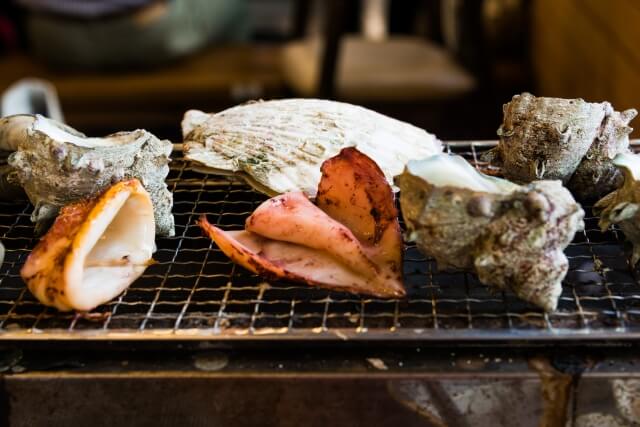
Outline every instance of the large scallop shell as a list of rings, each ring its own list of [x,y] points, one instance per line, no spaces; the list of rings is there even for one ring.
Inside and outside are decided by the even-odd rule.
[[[354,147],[375,161],[383,171],[388,181],[393,183],[393,176],[399,174],[410,159],[427,157],[443,150],[440,141],[434,136],[414,126],[361,107],[341,102],[313,99],[287,99],[245,104],[212,115],[193,110],[187,112],[182,123],[185,157],[199,164],[204,172],[239,175],[259,191],[271,195],[289,192],[302,191],[314,198],[321,175],[320,166],[326,160],[338,154],[343,147]]]

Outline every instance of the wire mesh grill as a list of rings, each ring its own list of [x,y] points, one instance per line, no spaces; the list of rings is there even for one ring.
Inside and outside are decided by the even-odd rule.
[[[557,312],[547,314],[507,293],[493,293],[469,273],[438,271],[434,260],[426,258],[411,245],[405,248],[404,274],[408,297],[400,300],[385,300],[340,293],[289,283],[269,283],[229,261],[209,239],[203,236],[195,222],[200,214],[207,214],[209,221],[225,229],[241,229],[245,219],[265,198],[241,183],[192,171],[188,163],[180,159],[173,161],[168,183],[174,194],[176,237],[157,239],[156,263],[122,295],[95,310],[90,316],[79,316],[44,307],[28,292],[19,275],[19,270],[36,241],[29,217],[31,208],[27,203],[0,203],[0,239],[6,247],[5,259],[0,269],[0,339],[196,339],[219,340],[253,339],[452,340],[577,339],[640,338],[640,285],[628,262],[622,234],[614,229],[601,233],[588,205],[585,231],[578,234],[566,251],[570,264]],[[489,147],[490,143],[449,144],[448,149],[464,156],[478,167],[479,153]]]

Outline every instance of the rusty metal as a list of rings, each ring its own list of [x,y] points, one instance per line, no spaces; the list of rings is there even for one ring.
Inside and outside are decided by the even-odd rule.
[[[406,246],[404,266],[408,298],[401,300],[384,300],[339,293],[287,283],[269,283],[230,262],[209,239],[203,236],[195,221],[200,214],[207,214],[210,222],[227,229],[241,229],[246,217],[265,198],[242,183],[196,172],[182,158],[173,161],[168,183],[175,196],[176,237],[158,239],[157,262],[121,296],[97,309],[103,316],[84,318],[45,308],[30,295],[19,276],[19,270],[36,241],[29,217],[31,207],[25,202],[0,203],[0,239],[8,249],[0,270],[0,340],[206,340],[220,342],[289,340],[354,341],[436,341],[443,342],[482,341],[632,340],[640,338],[640,285],[628,263],[622,234],[614,229],[601,233],[588,205],[585,231],[578,234],[566,251],[570,261],[570,270],[564,282],[558,310],[547,314],[507,293],[492,293],[472,275],[459,272],[439,272],[434,261],[423,256],[412,245]],[[461,154],[481,169],[497,172],[479,160],[480,153],[492,146],[494,142],[462,142],[447,144],[448,151]]]

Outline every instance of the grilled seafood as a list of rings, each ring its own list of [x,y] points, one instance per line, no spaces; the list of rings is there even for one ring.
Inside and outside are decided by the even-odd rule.
[[[114,183],[125,179],[138,178],[153,200],[157,233],[162,236],[174,235],[174,219],[171,213],[173,198],[166,185],[165,179],[169,171],[168,162],[173,145],[168,141],[159,139],[144,130],[117,133],[103,138],[89,138],[69,127],[41,116],[29,116],[21,115],[4,118],[0,121],[0,148],[13,151],[8,158],[12,179],[23,187],[34,207],[32,219],[36,224],[37,233],[44,232],[62,206],[98,194]]]
[[[285,279],[338,290],[387,298],[403,296],[401,256],[402,242],[393,193],[382,172],[373,161],[353,148],[345,148],[336,156],[323,163],[316,207],[302,192],[286,193],[268,200],[258,207],[246,222],[244,231],[224,231],[210,224],[203,215],[199,223],[208,236],[213,239],[222,251],[234,261],[257,274],[273,279]]]
[[[544,179],[561,180],[580,199],[595,199],[613,190],[621,183],[622,177],[611,161],[617,154],[628,152],[629,136],[633,129],[627,125],[638,114],[634,108],[618,113],[608,102],[590,103],[580,99],[569,99],[536,97],[527,93],[515,95],[510,102],[504,105],[504,120],[498,131],[500,140],[498,145],[487,157],[494,163],[501,166],[506,178],[521,183]]]
[[[320,167],[322,162],[336,155],[343,147],[355,147],[375,161],[383,171],[388,181],[392,183],[393,175],[400,173],[409,159],[426,157],[442,150],[441,143],[432,135],[416,127],[361,107],[333,101],[312,99],[288,99],[245,104],[212,115],[193,110],[186,113],[182,124],[185,158],[194,162],[205,172],[240,176],[257,190],[271,196],[288,192],[303,191],[313,199],[321,176]]]
[[[624,173],[624,182],[622,187],[599,200],[594,206],[594,213],[600,217],[599,224],[603,231],[613,224],[617,224],[634,246],[631,261],[632,266],[636,265],[640,259],[640,156],[633,154],[620,154],[614,158],[613,163]]]
[[[152,202],[149,194],[136,179],[116,183],[98,197],[77,202],[62,208],[52,227],[34,248],[21,270],[21,276],[34,296],[44,304],[65,311],[73,310],[88,311],[116,297],[141,275],[152,261],[151,255],[155,250],[155,228]]]
[[[419,249],[426,254],[435,258],[440,268],[455,268],[475,272],[482,283],[498,289],[510,289],[519,297],[550,311],[555,310],[561,290],[561,282],[568,270],[568,262],[563,250],[571,241],[576,231],[583,228],[583,211],[559,181],[537,181],[523,187],[505,180],[481,174],[461,157],[441,154],[419,161],[411,161],[402,175],[395,179],[401,191],[400,201],[402,213],[408,230],[408,239],[416,242]]]

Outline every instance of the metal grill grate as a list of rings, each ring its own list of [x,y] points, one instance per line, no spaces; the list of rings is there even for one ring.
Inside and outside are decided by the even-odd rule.
[[[176,237],[157,240],[158,250],[154,257],[158,261],[121,296],[97,309],[91,319],[43,307],[26,289],[18,271],[35,242],[29,216],[32,207],[25,203],[0,203],[0,238],[7,250],[0,272],[0,339],[201,339],[205,340],[280,339],[431,340],[467,339],[478,340],[640,338],[640,284],[628,264],[621,233],[615,230],[600,232],[588,206],[585,231],[578,234],[566,251],[570,261],[570,270],[564,282],[558,310],[548,315],[508,293],[493,294],[472,275],[459,272],[438,272],[434,261],[423,256],[411,245],[406,248],[404,268],[408,298],[396,301],[354,296],[286,283],[268,283],[230,262],[200,230],[194,221],[204,212],[211,222],[229,230],[241,228],[246,217],[265,198],[242,184],[194,172],[183,160],[174,160],[168,182],[175,198]],[[478,166],[478,153],[488,148],[491,142],[451,143],[448,150],[461,154]]]

